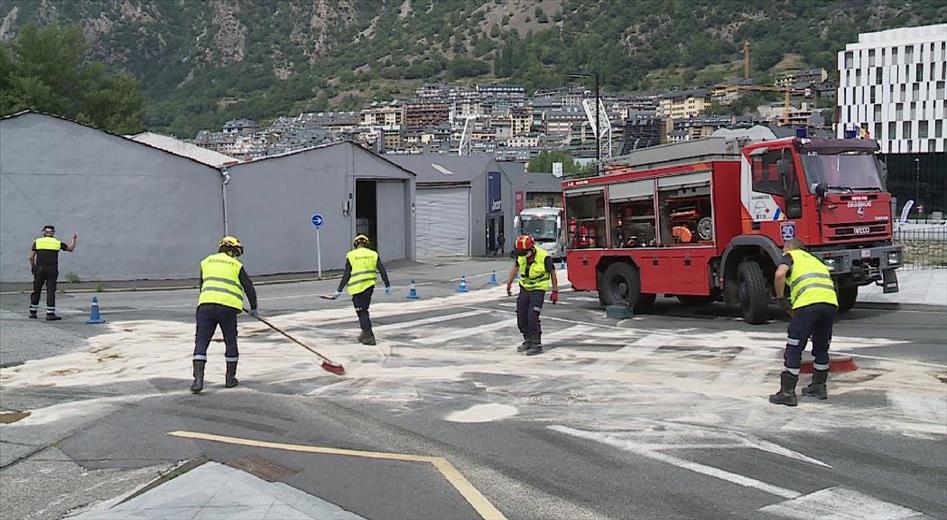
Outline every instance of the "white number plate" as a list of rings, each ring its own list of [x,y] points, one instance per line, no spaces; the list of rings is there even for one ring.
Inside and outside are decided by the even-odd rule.
[[[869,249],[864,249],[862,250],[861,251],[861,258],[865,259],[871,257],[871,250]]]

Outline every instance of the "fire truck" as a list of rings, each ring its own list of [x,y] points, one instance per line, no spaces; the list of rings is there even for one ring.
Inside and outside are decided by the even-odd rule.
[[[823,139],[800,136],[757,142],[731,137],[716,137],[643,149],[608,161],[601,176],[563,181],[568,253],[568,277],[576,291],[598,291],[602,305],[626,305],[645,313],[659,294],[677,297],[683,304],[696,305],[720,300],[739,307],[744,320],[754,325],[767,321],[774,296],[773,275],[781,260],[784,241],[795,237],[805,242],[808,251],[822,260],[833,275],[842,312],[853,307],[860,286],[876,283],[887,293],[898,292],[896,270],[902,263],[901,247],[893,244],[891,198],[884,185],[883,165],[878,158],[876,141],[853,139]]]

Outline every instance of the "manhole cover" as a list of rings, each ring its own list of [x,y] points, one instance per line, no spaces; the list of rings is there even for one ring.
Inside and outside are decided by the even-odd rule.
[[[271,482],[276,481],[284,477],[297,473],[298,471],[285,467],[279,465],[263,457],[256,455],[252,455],[225,462],[228,466],[245,471],[264,480]]]
[[[9,424],[14,423],[23,419],[31,415],[31,412],[9,411],[0,412],[0,424]]]

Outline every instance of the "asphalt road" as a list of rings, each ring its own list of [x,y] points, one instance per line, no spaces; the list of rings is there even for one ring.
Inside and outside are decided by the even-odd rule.
[[[832,355],[853,357],[859,370],[829,375],[830,400],[789,408],[770,405],[765,397],[777,389],[786,321],[750,327],[720,305],[689,309],[672,300],[660,300],[654,313],[619,322],[605,317],[594,294],[563,292],[560,305],[546,304],[543,314],[545,354],[528,358],[518,354],[513,299],[488,281],[494,270],[502,283],[510,265],[505,260],[406,266],[393,272],[394,295],[377,294],[373,308],[378,347],[360,347],[350,302],[319,300],[337,281],[259,286],[262,311],[281,327],[344,364],[348,373],[342,379],[319,369],[315,358],[247,317],[241,318],[241,385],[235,389],[222,388],[223,344],[212,343],[206,393],[195,397],[188,392],[194,291],[109,293],[99,296],[107,326],[85,325],[89,294],[68,294],[57,304],[67,319],[54,325],[25,319],[25,295],[0,297],[0,408],[32,412],[31,417],[0,427],[0,517],[57,518],[64,512],[130,491],[184,460],[207,459],[226,463],[255,454],[289,471],[279,480],[367,518],[479,518],[486,510],[432,464],[408,460],[410,456],[443,457],[497,510],[508,518],[947,518],[947,310],[939,308],[887,309],[867,304],[838,319]],[[405,299],[410,280],[416,280],[420,301]],[[466,275],[470,293],[456,293],[459,276]]]

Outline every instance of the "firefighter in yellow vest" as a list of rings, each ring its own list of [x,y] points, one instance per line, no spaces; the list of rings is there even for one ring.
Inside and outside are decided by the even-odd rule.
[[[827,399],[826,381],[829,368],[829,349],[838,302],[834,285],[828,268],[816,257],[803,250],[804,245],[798,238],[785,241],[783,258],[775,273],[774,285],[777,298],[790,308],[791,321],[789,325],[780,390],[769,398],[771,403],[792,406],[797,406],[796,387],[800,371],[801,357],[807,342],[811,338],[814,361],[812,383],[802,390],[803,395],[822,400]],[[787,286],[792,303],[787,303],[783,296]]]
[[[239,357],[237,341],[237,316],[244,307],[244,294],[249,302],[251,314],[255,316],[257,312],[257,297],[253,285],[242,264],[237,258],[243,254],[243,248],[239,240],[232,236],[225,236],[218,243],[218,253],[207,256],[200,264],[201,287],[196,314],[196,326],[195,347],[193,357],[193,374],[194,380],[191,386],[191,393],[199,393],[203,390],[204,371],[209,343],[219,325],[224,338],[226,367],[225,388],[237,387],[236,371]]]
[[[377,252],[371,249],[368,237],[360,234],[353,239],[353,249],[347,253],[344,272],[337,289],[333,295],[333,299],[338,299],[344,287],[351,296],[357,314],[361,331],[358,341],[366,345],[375,345],[376,341],[373,332],[369,313],[369,309],[378,274],[380,274],[385,286],[385,293],[390,295],[390,284],[387,273]]]
[[[55,296],[58,277],[58,257],[61,250],[73,252],[76,248],[77,240],[77,235],[73,234],[71,243],[67,244],[55,238],[55,229],[53,225],[48,225],[43,228],[43,236],[34,240],[29,256],[29,260],[33,277],[33,290],[30,301],[29,314],[30,319],[36,319],[42,289],[45,284],[47,293],[46,316],[46,321],[56,321],[62,319],[56,314],[55,301]]]
[[[512,285],[515,277],[519,273],[519,294],[517,300],[517,317],[518,327],[524,338],[524,342],[517,348],[517,352],[524,352],[530,356],[542,353],[540,316],[546,292],[552,286],[551,300],[554,305],[558,302],[558,282],[553,260],[543,248],[535,246],[534,240],[528,235],[520,235],[515,242],[516,260],[509,274],[507,289],[508,296],[512,296]]]

